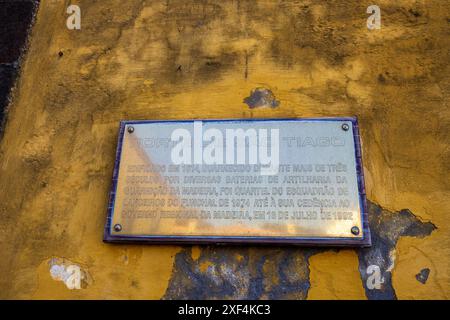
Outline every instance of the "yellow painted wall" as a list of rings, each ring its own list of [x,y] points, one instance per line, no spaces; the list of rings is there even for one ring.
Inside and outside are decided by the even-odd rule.
[[[449,234],[450,188],[450,84],[449,1],[401,0],[353,1],[146,1],[142,0],[70,1],[42,0],[16,87],[0,149],[0,298],[54,298],[75,299],[98,298],[171,298],[184,297],[241,298],[346,299],[385,298],[393,294],[400,299],[448,299],[450,294],[450,238]],[[360,123],[367,194],[374,215],[379,214],[380,238],[392,241],[393,247],[381,255],[384,276],[393,278],[379,290],[367,288],[365,269],[359,260],[370,255],[354,249],[340,250],[323,249],[244,247],[234,248],[121,245],[103,244],[102,237],[114,161],[118,123],[124,119],[162,119],[347,116],[358,115]],[[68,265],[79,265],[85,276],[82,289],[69,290],[63,282],[53,278],[49,272]],[[280,104],[277,108],[251,108],[242,101],[257,87],[270,89]],[[380,5],[382,15],[381,30],[368,31],[366,7],[372,4]],[[81,30],[68,30],[66,8],[71,2],[81,7]],[[424,284],[415,276],[425,269],[431,270]]]

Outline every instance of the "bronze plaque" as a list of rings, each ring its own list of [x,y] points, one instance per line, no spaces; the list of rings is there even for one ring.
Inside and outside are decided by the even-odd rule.
[[[358,127],[356,118],[319,118],[321,119],[149,121],[122,121],[120,127],[118,148],[105,232],[105,242],[202,243],[276,243],[314,245],[343,245],[370,246],[370,234],[368,226]]]

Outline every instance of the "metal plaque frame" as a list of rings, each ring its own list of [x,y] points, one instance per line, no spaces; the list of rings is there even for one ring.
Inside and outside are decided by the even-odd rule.
[[[133,120],[121,121],[119,131],[115,163],[107,210],[107,220],[105,225],[103,241],[107,243],[136,243],[159,244],[214,244],[219,245],[230,244],[243,245],[241,244],[264,245],[290,245],[311,246],[366,247],[371,246],[371,238],[368,220],[368,212],[366,198],[365,186],[362,162],[362,155],[358,122],[357,117],[325,117],[323,118],[291,118],[275,119],[271,118],[267,119],[210,119],[176,120]],[[344,238],[345,237],[308,237],[290,236],[286,237],[278,236],[224,236],[158,235],[129,235],[113,233],[112,228],[113,215],[119,175],[119,170],[122,153],[123,141],[127,126],[141,124],[168,123],[192,123],[195,121],[201,121],[205,123],[214,122],[255,122],[272,121],[281,122],[285,121],[314,122],[328,121],[345,122],[350,122],[352,126],[355,156],[357,183],[362,230],[360,231],[361,237]]]

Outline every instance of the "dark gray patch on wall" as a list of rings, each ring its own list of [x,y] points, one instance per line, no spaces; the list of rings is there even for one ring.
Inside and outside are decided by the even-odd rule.
[[[0,137],[2,136],[3,130],[6,120],[7,107],[9,103],[11,88],[13,87],[20,68],[20,60],[25,50],[27,37],[33,23],[35,14],[39,4],[39,0],[0,0]]]
[[[275,97],[273,93],[270,89],[262,88],[255,88],[255,89],[251,91],[250,96],[244,98],[244,103],[246,103],[251,109],[255,108],[264,107],[274,108],[278,107],[280,103],[279,101],[275,99]]]
[[[192,259],[190,249],[186,248],[176,255],[174,265],[174,272],[168,288],[163,299],[225,299],[229,298],[236,299],[306,299],[310,287],[309,274],[309,257],[321,250],[311,248],[279,247],[223,247],[209,246],[203,248],[200,257],[196,260]],[[272,280],[273,276],[277,279],[275,284]],[[202,271],[202,264],[206,266]]]
[[[229,247],[209,246],[202,248],[199,258],[195,260],[191,258],[191,251],[188,246],[176,255],[172,275],[164,299],[306,299],[311,285],[310,281],[309,258],[313,255],[318,253],[336,249],[325,248],[283,247]],[[369,221],[372,237],[372,247],[354,249],[358,255],[360,276],[368,299],[373,300],[393,300],[397,298],[392,282],[390,267],[392,263],[390,254],[395,247],[400,237],[406,236],[423,238],[431,234],[437,228],[430,222],[422,222],[410,210],[402,210],[398,212],[391,212],[368,200]],[[379,267],[381,284],[378,289],[367,288],[368,273],[367,268],[372,265]],[[426,281],[424,268],[418,276],[419,281]]]
[[[425,284],[427,281],[430,273],[430,269],[428,268],[424,268],[416,275],[416,279],[423,284]]]
[[[369,219],[369,223],[372,236],[372,247],[368,248],[363,248],[357,251],[359,260],[359,269],[367,298],[371,300],[392,300],[397,299],[395,291],[392,282],[391,264],[393,263],[390,256],[391,251],[394,250],[400,237],[406,236],[422,238],[431,234],[437,228],[432,222],[423,222],[416,217],[412,212],[406,209],[395,213],[384,209],[368,200]],[[367,273],[367,268],[372,265],[376,266],[380,269],[380,273],[382,283],[379,289],[372,289],[367,287],[367,281],[370,274]]]

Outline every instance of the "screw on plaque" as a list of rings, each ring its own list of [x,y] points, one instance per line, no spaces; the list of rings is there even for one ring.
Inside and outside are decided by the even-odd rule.
[[[114,227],[114,231],[119,232],[122,230],[122,226],[119,224],[115,224]]]
[[[133,133],[134,131],[134,127],[132,126],[128,126],[127,130],[129,134],[130,133]]]
[[[360,232],[359,228],[357,226],[353,226],[351,229],[351,233],[354,235],[358,235]]]
[[[342,124],[341,128],[343,129],[341,130],[348,131],[349,129],[349,125],[347,123],[343,123],[345,124]]]

